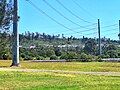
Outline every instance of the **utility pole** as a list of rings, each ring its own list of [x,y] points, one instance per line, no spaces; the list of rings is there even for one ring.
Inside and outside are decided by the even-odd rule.
[[[14,6],[13,19],[13,39],[12,37],[13,41],[12,50],[12,56],[13,54],[12,58],[13,56],[12,61],[12,65],[10,66],[19,66],[19,39],[18,26],[18,12],[17,14],[18,8],[18,4],[17,0],[14,0]]]
[[[99,37],[98,41],[99,49],[99,55],[101,55],[101,37],[100,33],[101,35],[100,30],[100,20],[98,18],[98,33]]]
[[[119,39],[119,44],[120,42],[120,19],[119,22],[119,35],[118,33]]]

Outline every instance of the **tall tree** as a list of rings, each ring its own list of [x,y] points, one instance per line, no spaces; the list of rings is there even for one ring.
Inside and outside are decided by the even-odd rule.
[[[97,44],[96,43],[94,39],[89,39],[85,44],[84,51],[88,54],[90,54],[95,55],[96,51]]]
[[[0,0],[0,30],[8,30],[10,27],[10,25],[12,21],[12,15],[13,9],[12,0],[7,1],[9,0]]]

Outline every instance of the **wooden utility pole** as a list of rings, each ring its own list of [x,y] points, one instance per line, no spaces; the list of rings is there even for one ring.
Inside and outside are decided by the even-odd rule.
[[[13,56],[12,61],[12,65],[10,66],[19,66],[19,39],[18,26],[18,12],[17,14],[18,8],[18,4],[17,0],[14,0],[14,6],[13,19],[13,40],[12,53]]]
[[[98,41],[99,49],[99,55],[101,55],[101,37],[100,33],[101,35],[100,30],[100,20],[98,18],[98,33],[99,37]]]

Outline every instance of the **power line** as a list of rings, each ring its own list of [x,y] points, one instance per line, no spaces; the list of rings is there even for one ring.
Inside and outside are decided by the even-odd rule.
[[[49,18],[56,23],[65,28],[68,30],[75,32],[77,32],[69,28],[63,24],[62,24],[50,16],[42,10],[35,5],[34,3],[29,0],[25,0],[27,1],[36,9],[43,14]]]
[[[117,26],[117,24],[111,24],[113,25],[109,25],[101,27],[102,28],[106,28],[110,27]]]
[[[61,6],[74,16],[79,19],[85,22],[90,23],[92,22],[90,22],[85,20],[75,14],[69,9],[62,4],[59,0],[56,0]]]
[[[85,36],[85,35],[96,35],[97,34],[97,32],[89,33],[88,34],[84,34],[82,33],[82,34],[80,34],[80,36]],[[64,35],[69,35],[72,34],[73,35],[76,34],[76,33],[68,33],[68,34],[64,34]],[[78,33],[77,33],[78,34]]]
[[[95,32],[86,34],[84,35],[90,35],[97,34],[99,32]]]
[[[27,1],[35,8],[40,12],[49,18],[53,21],[65,28],[70,31],[76,32],[77,33],[81,33],[76,31],[75,31],[72,29],[68,27],[63,24],[62,24],[50,16],[45,12],[39,8],[32,2],[29,0],[25,0]],[[87,29],[88,29],[88,28],[87,27]]]
[[[90,29],[84,30],[77,32],[78,34],[84,32],[92,31],[93,30],[97,30],[97,28],[92,28]],[[71,29],[74,30],[81,29],[79,28],[73,28],[75,29]],[[62,34],[63,33],[67,31],[62,31]],[[57,33],[61,33],[61,32],[54,32]]]
[[[118,28],[114,28],[114,29],[105,30],[104,32],[113,31],[114,30],[118,30]]]
[[[120,34],[117,32],[113,33],[110,33],[108,34],[108,33],[104,35],[102,35],[102,37],[107,35],[107,36],[111,36],[109,35],[113,34],[111,35],[116,34]]]
[[[45,0],[43,0],[46,4],[56,12],[65,19],[78,26],[83,28],[87,28],[85,27],[80,25],[71,20],[65,16],[60,12],[51,5]]]
[[[84,26],[85,27],[89,27],[94,25],[97,25],[97,23],[93,23],[95,24],[92,24]],[[74,30],[78,30],[82,28],[79,27],[75,27],[77,28],[71,28]],[[97,29],[95,28],[88,28],[84,30],[88,31],[92,29]],[[98,26],[96,26],[96,27],[97,27]]]
[[[77,1],[72,0],[75,4],[85,12],[91,16],[92,17],[96,19],[96,17],[94,16],[85,9],[84,8],[80,6],[81,5],[76,2]]]

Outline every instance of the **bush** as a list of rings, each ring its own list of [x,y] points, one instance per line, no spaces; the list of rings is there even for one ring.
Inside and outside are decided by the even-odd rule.
[[[26,55],[24,59],[25,60],[33,60],[33,57]]]
[[[77,58],[77,54],[74,52],[70,52],[66,55],[68,55],[68,59],[76,59]]]
[[[39,56],[35,58],[37,59],[35,60],[44,60],[45,58],[41,56]]]
[[[51,55],[53,56],[50,56],[50,60],[57,60],[59,58],[55,55]]]
[[[108,55],[101,55],[101,58],[109,58],[111,57],[107,54]]]
[[[64,59],[68,60],[69,58],[70,61],[74,59],[77,59],[77,55],[76,52],[70,52],[66,53],[63,53],[60,58],[60,59]]]
[[[66,59],[67,60],[68,59],[68,55],[65,53],[63,53],[60,58],[61,59]]]
[[[57,56],[61,56],[62,55],[62,51],[60,49],[56,49],[55,52],[56,57]]]
[[[79,61],[84,62],[89,62],[93,61],[93,56],[85,54],[86,53],[81,53],[78,58]]]
[[[98,62],[102,62],[102,60],[101,56],[98,56],[97,59]]]
[[[46,49],[46,56],[49,57],[52,55],[55,55],[55,52],[52,50],[48,49],[47,51]]]
[[[7,54],[3,54],[2,59],[5,60],[11,60],[13,58],[11,56]]]
[[[118,58],[118,54],[117,51],[113,50],[109,50],[107,53],[110,57],[111,58]]]
[[[21,54],[21,58],[25,58],[26,55],[23,53]]]

